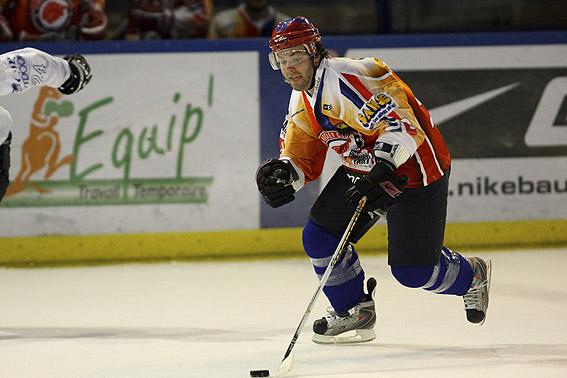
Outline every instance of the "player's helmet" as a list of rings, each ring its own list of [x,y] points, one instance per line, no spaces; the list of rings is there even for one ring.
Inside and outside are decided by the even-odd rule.
[[[318,30],[307,18],[300,16],[291,19],[279,22],[273,31],[272,36],[269,42],[269,46],[272,51],[269,55],[270,62],[273,69],[279,69],[274,53],[280,50],[298,46],[304,46],[310,56],[314,56],[317,50],[315,45],[321,41],[321,37]]]
[[[300,16],[291,19],[279,22],[275,29],[273,31],[272,36],[269,42],[269,46],[272,51],[275,51],[299,45],[308,44],[313,44],[321,40],[320,34],[317,28],[305,17]]]

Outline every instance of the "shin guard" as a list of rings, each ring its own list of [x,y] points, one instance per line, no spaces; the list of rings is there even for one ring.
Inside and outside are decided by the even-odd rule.
[[[323,290],[337,314],[346,312],[357,304],[365,297],[363,289],[364,273],[359,261],[357,253],[352,245],[347,244],[341,258],[337,261]],[[314,267],[315,272],[320,279],[324,273],[339,242],[340,238],[328,232],[310,220],[309,219],[303,231],[303,246],[307,255],[309,256]]]

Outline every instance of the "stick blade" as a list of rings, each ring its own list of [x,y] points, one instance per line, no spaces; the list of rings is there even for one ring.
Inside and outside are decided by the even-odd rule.
[[[287,356],[287,357],[283,359],[277,371],[276,372],[276,377],[280,377],[286,375],[291,370],[294,360],[294,351]]]

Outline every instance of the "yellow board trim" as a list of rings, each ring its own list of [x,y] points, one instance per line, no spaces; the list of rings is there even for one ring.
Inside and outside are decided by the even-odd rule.
[[[301,256],[303,252],[301,244],[301,228],[278,228],[274,229],[218,231],[214,232],[180,233],[116,234],[111,235],[71,236],[8,237],[0,238],[0,265],[9,266],[19,266],[88,263],[164,260],[193,260],[213,258],[220,259]],[[448,247],[458,250],[485,249],[528,248],[567,245],[567,220],[539,220],[529,221],[447,224],[445,243]],[[385,253],[387,249],[387,233],[385,224],[378,224],[357,245],[357,251],[364,253]],[[411,237],[410,229],[407,237]]]

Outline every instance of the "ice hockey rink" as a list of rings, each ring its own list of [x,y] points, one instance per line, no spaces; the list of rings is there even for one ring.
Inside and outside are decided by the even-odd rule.
[[[306,258],[253,261],[133,264],[58,268],[0,268],[0,377],[248,377],[250,370],[269,369],[273,376],[316,287],[316,281]],[[312,343],[310,325],[328,304],[321,296],[295,348],[295,363],[288,377],[339,378],[408,377],[567,377],[567,249],[543,249],[539,250],[466,252],[493,259],[493,270],[490,306],[486,323],[481,326],[466,323],[461,297],[436,295],[416,289],[404,289],[390,276],[384,255],[362,255],[366,273],[377,277],[377,339],[371,343],[347,346],[323,346]]]

